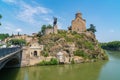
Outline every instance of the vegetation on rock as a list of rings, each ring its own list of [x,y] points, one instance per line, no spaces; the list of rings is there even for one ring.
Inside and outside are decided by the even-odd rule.
[[[89,36],[85,33],[81,33],[79,34],[75,32],[68,32],[64,30],[60,30],[59,29],[58,34],[52,34],[46,35],[39,37],[39,43],[43,45],[44,45],[44,49],[43,53],[48,52],[49,52],[50,57],[51,56],[55,56],[59,51],[63,51],[67,52],[68,55],[74,54],[73,55],[84,57],[82,58],[86,59],[86,58],[90,59],[94,58],[95,59],[108,59],[105,54],[105,53],[101,48],[98,43],[98,41],[94,38],[90,36]]]

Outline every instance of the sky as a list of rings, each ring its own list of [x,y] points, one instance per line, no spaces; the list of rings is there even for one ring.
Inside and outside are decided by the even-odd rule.
[[[22,34],[27,34],[31,35],[32,33],[36,33],[39,31],[40,31],[42,25],[47,24],[45,25],[52,24],[53,22],[53,17],[57,17],[58,19],[58,28],[67,30],[67,29],[71,24],[71,22],[74,18],[75,20],[75,15],[77,12],[81,12],[82,13],[82,17],[86,20],[86,26],[88,29],[90,24],[94,24],[96,27],[97,32],[95,33],[97,38],[99,42],[107,42],[116,40],[120,40],[120,0],[0,0],[0,14],[3,16],[1,20],[0,21],[2,24],[2,26],[0,26],[0,33],[3,33],[16,34],[19,32]]]

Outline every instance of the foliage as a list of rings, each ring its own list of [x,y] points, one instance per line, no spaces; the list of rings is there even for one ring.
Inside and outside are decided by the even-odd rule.
[[[66,35],[67,31],[63,30],[58,30],[58,34],[61,35]]]
[[[12,39],[9,41],[7,42],[13,45],[20,45],[21,46],[26,44],[26,41],[23,39]]]
[[[55,58],[51,58],[51,60],[49,61],[44,61],[44,60],[38,64],[36,65],[57,65],[58,63],[57,59]]]
[[[100,44],[103,49],[112,50],[120,50],[120,41],[111,41],[113,42],[104,43],[100,43]]]
[[[44,34],[45,33],[45,29],[48,27],[45,25],[43,25],[41,29],[41,33]]]
[[[87,36],[85,33],[79,33],[81,34],[74,32],[68,32],[64,30],[58,30],[58,34],[53,34],[45,35],[39,38],[39,43],[43,44],[44,46],[45,44],[43,52],[45,53],[46,52],[50,53],[50,55],[55,55],[58,51],[62,50],[67,52],[68,53],[74,53],[74,55],[79,56],[81,56],[86,59],[87,58],[91,59],[90,58],[91,54],[93,56],[97,56],[103,53],[103,54],[105,53],[101,51],[101,47],[100,47],[96,44],[98,43],[97,40],[91,40],[92,38]],[[104,58],[104,55],[101,57],[100,55],[99,58],[103,58],[102,57]],[[70,49],[75,49],[73,50],[72,50]],[[76,50],[77,51],[73,51],[75,50]]]
[[[41,29],[42,30],[38,32],[38,34],[43,35],[44,35],[45,31],[47,28],[51,29],[52,27],[50,24],[48,25],[42,25]]]
[[[85,43],[84,41],[85,48],[87,48],[91,50],[95,49],[94,48],[93,44],[90,42],[86,41]]]
[[[50,25],[47,25],[47,28],[51,29],[52,27],[53,29],[52,25],[48,24]]]
[[[37,35],[37,37],[41,37],[42,36],[42,32],[40,30]]]
[[[90,28],[87,29],[87,31],[92,31],[94,34],[96,31],[96,29],[94,25],[92,24],[90,24]]]
[[[44,57],[48,57],[48,53],[49,52],[45,51],[43,52],[42,53],[42,54]]]
[[[83,50],[76,50],[75,52],[74,50],[74,55],[77,56],[81,56],[85,58],[89,57],[88,56]]]
[[[0,40],[4,40],[5,38],[9,37],[9,34],[5,33],[7,34],[0,34]]]
[[[73,31],[72,34],[73,35],[77,34],[77,32],[75,31]]]

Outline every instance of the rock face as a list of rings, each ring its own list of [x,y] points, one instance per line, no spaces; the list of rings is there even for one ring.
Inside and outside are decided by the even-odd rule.
[[[91,32],[85,32],[81,33],[71,32],[68,33],[67,31],[58,31],[58,34],[51,34],[43,36],[40,38],[39,39],[39,43],[43,45],[44,45],[44,50],[42,52],[44,53],[42,54],[47,53],[50,55],[48,56],[57,56],[57,53],[63,52],[67,53],[65,54],[64,54],[62,58],[59,59],[62,59],[64,57],[69,57],[66,59],[68,59],[66,63],[69,63],[73,61],[77,63],[92,61],[94,60],[92,59],[99,60],[103,60],[107,59],[107,57],[105,53],[101,48],[99,45],[97,39],[96,41],[95,35]],[[61,53],[62,56],[63,53]],[[79,57],[76,57],[77,56]]]

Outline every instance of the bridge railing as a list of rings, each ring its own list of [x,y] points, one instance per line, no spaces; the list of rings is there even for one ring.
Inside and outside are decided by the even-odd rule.
[[[10,48],[0,48],[0,58],[5,56],[16,51],[20,50],[22,48],[20,47],[14,47]]]

